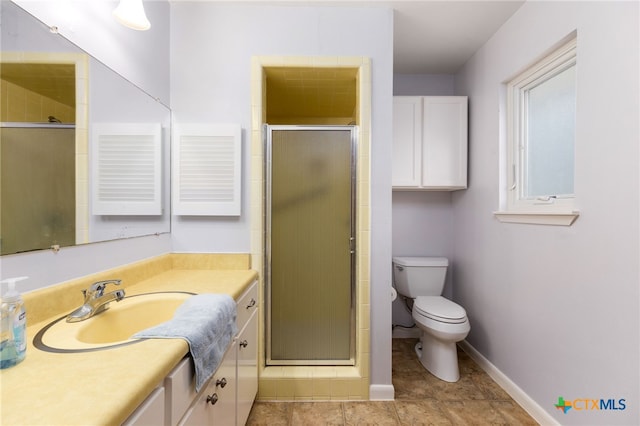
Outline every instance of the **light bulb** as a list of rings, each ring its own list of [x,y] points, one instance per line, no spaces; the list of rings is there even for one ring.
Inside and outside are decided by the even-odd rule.
[[[147,30],[152,26],[146,16],[142,2],[142,0],[120,0],[119,6],[112,12],[117,21],[123,25],[136,30]]]

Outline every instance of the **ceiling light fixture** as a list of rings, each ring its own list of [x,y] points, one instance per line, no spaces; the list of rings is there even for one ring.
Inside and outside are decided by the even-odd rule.
[[[120,0],[119,4],[113,12],[114,16],[118,22],[125,26],[133,29],[142,31],[147,30],[152,26],[146,16],[142,2],[142,0]]]

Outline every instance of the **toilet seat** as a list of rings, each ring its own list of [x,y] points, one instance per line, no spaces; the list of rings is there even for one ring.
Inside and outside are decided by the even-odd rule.
[[[467,319],[466,312],[463,307],[441,296],[419,296],[414,301],[413,310],[418,314],[438,322],[456,324],[464,323]]]

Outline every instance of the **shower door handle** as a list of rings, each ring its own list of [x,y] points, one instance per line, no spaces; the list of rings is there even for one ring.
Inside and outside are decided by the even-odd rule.
[[[350,236],[349,241],[350,254],[355,254],[355,237],[351,237]]]

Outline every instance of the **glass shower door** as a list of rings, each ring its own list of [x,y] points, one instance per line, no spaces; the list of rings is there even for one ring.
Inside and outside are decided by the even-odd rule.
[[[76,161],[75,129],[67,125],[57,125],[53,127],[30,123],[11,123],[11,127],[1,127],[0,132],[0,217],[0,254],[4,255],[40,249],[49,249],[52,245],[69,246],[76,244]]]
[[[268,298],[267,327],[267,363],[273,365],[352,365],[354,358],[354,279],[355,133],[354,126],[310,127],[288,126],[268,126],[267,131],[267,293]]]

